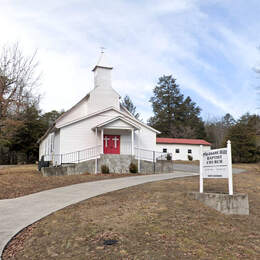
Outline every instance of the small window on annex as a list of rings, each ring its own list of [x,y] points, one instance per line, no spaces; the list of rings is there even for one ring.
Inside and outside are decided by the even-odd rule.
[[[190,149],[188,149],[188,154],[192,154],[192,150]]]
[[[180,149],[175,149],[176,154],[177,153],[180,153]]]
[[[163,148],[163,153],[167,153],[167,148]]]

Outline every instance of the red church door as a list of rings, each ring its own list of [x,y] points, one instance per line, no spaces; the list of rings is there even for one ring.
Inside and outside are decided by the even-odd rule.
[[[103,148],[104,146],[104,154],[120,154],[120,136],[118,135],[104,135]]]

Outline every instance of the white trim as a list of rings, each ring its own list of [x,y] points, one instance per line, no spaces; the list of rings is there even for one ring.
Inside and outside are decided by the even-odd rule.
[[[95,162],[95,174],[97,174],[97,169],[98,171],[97,167],[98,169],[98,162],[96,157]],[[96,129],[96,146],[98,146],[98,142],[97,133],[97,127]]]
[[[138,171],[140,174],[140,149],[138,149]],[[140,147],[140,139],[141,133],[139,129],[138,134],[138,147]]]
[[[122,127],[123,126],[118,127],[112,126],[114,127],[103,127],[100,129],[104,129],[117,130],[131,130],[134,128]]]
[[[120,102],[120,106],[124,111],[125,109],[126,114],[127,112],[129,116],[134,119],[137,120],[133,115],[133,114],[130,113],[124,105]]]
[[[133,157],[134,155],[134,129],[132,129],[131,132],[131,153]]]
[[[231,142],[229,139],[227,142],[228,161],[228,179],[229,191],[229,195],[233,195],[233,186],[232,169],[232,161],[231,146]]]
[[[203,147],[204,146],[200,145],[200,193],[203,193]]]
[[[104,152],[104,131],[102,127],[101,132],[101,154],[105,153]]]
[[[115,121],[120,120],[126,123],[127,124],[132,126],[137,129],[139,129],[141,128],[137,126],[128,120],[120,116],[116,116],[118,117],[115,117],[98,125],[95,126],[91,129],[100,128],[109,124]],[[107,126],[107,127],[104,128],[117,129],[132,129],[132,128],[120,126],[121,127],[116,127],[112,126],[112,127]]]
[[[72,111],[79,105],[84,101],[86,100],[87,101],[89,97],[89,95],[91,91],[86,95],[79,101],[73,106],[68,110],[61,115],[55,120],[55,124],[68,114]]]

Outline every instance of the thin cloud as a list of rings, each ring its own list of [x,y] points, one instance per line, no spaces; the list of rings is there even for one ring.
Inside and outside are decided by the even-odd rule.
[[[229,112],[238,116],[255,106],[252,102],[253,92],[249,91],[251,78],[250,70],[257,62],[257,40],[243,30],[233,30],[236,26],[233,15],[225,18],[219,10],[229,11],[230,6],[225,0],[205,1],[194,0],[136,1],[129,1],[117,0],[108,2],[104,0],[92,1],[54,1],[49,0],[42,2],[29,0],[25,2],[15,1],[4,1],[0,10],[1,44],[7,41],[20,41],[28,54],[34,49],[38,49],[41,68],[43,72],[42,91],[45,95],[41,107],[46,111],[54,109],[69,108],[89,91],[93,85],[93,77],[91,70],[98,58],[99,46],[105,46],[115,68],[113,72],[114,86],[122,95],[129,94],[145,120],[152,115],[151,105],[148,101],[152,94],[152,90],[160,76],[164,74],[172,74],[178,81],[182,90],[187,93],[196,95],[198,106],[201,102],[203,111],[218,111],[219,114]],[[237,5],[232,7],[232,13],[236,13],[237,6],[243,6],[250,12],[250,5],[239,0]],[[257,24],[252,24],[257,32],[260,28]],[[243,21],[244,17],[238,17]],[[239,102],[244,104],[238,106]]]

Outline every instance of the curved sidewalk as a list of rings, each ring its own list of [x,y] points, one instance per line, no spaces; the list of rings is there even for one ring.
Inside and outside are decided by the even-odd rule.
[[[13,199],[0,200],[0,260],[1,258],[3,249],[13,236],[27,226],[52,213],[65,207],[87,199],[93,197],[109,192],[137,185],[157,181],[190,176],[198,175],[197,173],[193,173],[175,172],[176,173],[146,175],[121,178],[76,184],[64,187],[44,191],[21,197]]]

